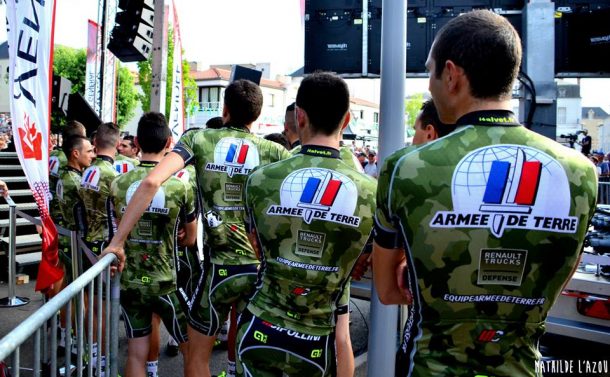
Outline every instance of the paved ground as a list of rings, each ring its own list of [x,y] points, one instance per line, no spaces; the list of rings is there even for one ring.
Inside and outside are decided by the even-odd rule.
[[[28,284],[16,286],[16,295],[32,299],[30,303],[24,306],[11,308],[0,308],[0,339],[4,336],[37,310],[43,303],[41,294],[34,292],[34,281]],[[353,306],[351,330],[355,355],[360,355],[366,352],[368,332],[368,321],[369,303],[361,300],[353,300]],[[162,350],[159,359],[159,377],[177,377],[182,376],[182,361],[181,356],[169,357],[164,352],[168,339],[168,332],[163,327],[162,332]],[[30,339],[21,347],[21,375],[25,377],[33,376],[31,371],[32,365],[33,344]],[[221,350],[213,351],[210,369],[213,375],[219,373],[226,367],[227,351]],[[120,366],[119,370],[121,374],[126,357],[127,343],[124,326],[121,321],[120,326],[119,350]],[[8,288],[3,281],[0,285],[0,298],[7,297]],[[366,365],[365,363],[358,368],[356,377],[366,377]],[[356,360],[361,363],[367,359],[365,355]]]

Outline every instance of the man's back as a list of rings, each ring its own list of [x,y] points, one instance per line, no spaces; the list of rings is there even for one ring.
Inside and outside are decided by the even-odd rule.
[[[322,147],[304,146],[301,152],[290,159],[264,167],[252,174],[247,187],[247,205],[264,255],[259,286],[248,307],[255,316],[290,329],[309,334],[324,335],[331,333],[334,324],[334,311],[347,281],[353,265],[361,252],[369,236],[375,205],[375,181],[353,169],[351,161],[342,161],[337,150]]]
[[[185,133],[173,151],[180,154],[186,162],[195,164],[206,234],[205,243],[209,246],[212,253],[211,262],[217,264],[234,265],[259,263],[247,238],[243,223],[244,214],[243,191],[247,176],[254,168],[289,157],[290,153],[277,144],[252,134],[245,128],[228,126],[222,129],[199,130]]]
[[[594,167],[579,154],[515,124],[487,124],[458,128],[453,134],[421,147],[399,151],[389,158],[379,183],[379,204],[386,219],[399,219],[406,239],[408,279],[413,295],[402,351],[408,357],[415,348],[413,375],[468,376],[479,374],[508,375],[532,375],[535,362],[539,357],[537,342],[543,331],[547,313],[578,262],[588,222],[595,208],[597,181]],[[397,368],[408,368],[410,363],[403,359],[397,363]]]
[[[56,188],[56,194],[59,208],[60,208],[64,223],[67,229],[84,231],[86,227],[81,199],[79,195],[79,191],[81,178],[81,172],[71,167],[67,166],[65,167],[58,180]]]
[[[108,200],[110,193],[110,186],[113,180],[118,174],[114,169],[112,159],[106,156],[98,156],[91,166],[83,172],[79,193],[83,201],[88,226],[87,233],[85,240],[89,242],[106,241],[109,239],[109,233],[111,225],[108,221]]]
[[[122,273],[121,282],[123,289],[132,288],[139,289],[144,295],[164,295],[176,290],[176,275],[174,261],[174,241],[178,230],[177,225],[181,210],[191,215],[194,211],[194,198],[186,183],[175,177],[170,177],[159,189],[148,208],[132,230],[126,243],[127,257],[127,269]],[[154,167],[157,163],[141,162],[140,166],[128,173],[118,177],[112,182],[111,193],[114,206],[114,212],[120,220],[132,196],[144,178]]]

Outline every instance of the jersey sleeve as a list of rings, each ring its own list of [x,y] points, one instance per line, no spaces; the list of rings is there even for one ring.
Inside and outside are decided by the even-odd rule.
[[[187,132],[182,136],[178,142],[174,147],[172,151],[178,154],[183,160],[186,165],[192,163],[194,158],[194,154],[193,150],[194,148],[195,138],[200,132]]]
[[[254,228],[254,224],[253,213],[251,209],[250,202],[250,195],[248,195],[250,183],[250,179],[254,175],[251,173],[246,183],[244,194],[244,198],[245,214],[244,219],[245,229],[248,234],[252,232]]]
[[[399,248],[403,248],[402,239],[398,231],[392,222],[392,219],[388,201],[389,195],[391,176],[393,169],[393,165],[390,157],[383,166],[378,179],[377,202],[373,232],[373,236],[376,243],[382,247],[390,249]]]
[[[196,220],[197,216],[197,209],[195,197],[192,187],[188,183],[184,183],[185,191],[185,207],[184,205],[185,210],[186,218],[185,217],[186,223],[190,223]]]

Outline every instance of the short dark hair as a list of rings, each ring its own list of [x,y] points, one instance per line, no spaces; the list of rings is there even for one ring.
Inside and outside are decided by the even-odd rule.
[[[429,124],[433,126],[437,133],[439,137],[445,136],[455,130],[456,126],[442,123],[439,118],[437,110],[434,103],[432,99],[429,99],[422,104],[418,118],[421,124],[421,126],[425,126]]]
[[[132,146],[135,146],[135,141],[134,143],[135,138],[134,135],[131,135],[127,134],[122,137],[123,140],[126,140],[131,142]]]
[[[69,136],[77,135],[86,136],[86,129],[84,125],[82,123],[75,120],[71,120],[63,127],[62,134],[62,138],[65,140],[69,138],[71,137]]]
[[[471,95],[476,98],[487,98],[502,99],[511,95],[513,83],[517,76],[521,62],[522,52],[521,41],[516,31],[507,19],[488,10],[476,10],[461,15],[450,20],[436,35],[432,48],[431,55],[435,62],[435,74],[437,78],[442,74],[446,61],[450,60],[463,69],[470,83]]]
[[[120,131],[117,125],[111,122],[102,123],[98,128],[95,138],[95,143],[96,147],[104,149],[109,148],[116,147],[120,135]]]
[[[289,150],[290,148],[290,144],[287,138],[281,133],[272,133],[264,136],[264,139],[274,142],[282,146],[286,149]]]
[[[156,112],[150,112],[143,114],[138,123],[137,136],[138,143],[143,153],[159,153],[165,148],[167,141],[171,136],[171,132],[167,124],[166,118],[163,114]]]
[[[254,83],[248,80],[236,80],[229,85],[225,90],[224,99],[224,104],[227,106],[231,122],[240,125],[248,125],[255,121],[259,116],[261,112],[263,103],[263,96],[260,87]]]
[[[286,111],[284,112],[290,112],[295,110],[296,103],[294,102],[293,102],[286,107]]]
[[[349,109],[350,98],[349,94],[349,90],[344,80],[333,74],[325,72],[319,72],[311,75],[303,79],[297,93],[296,105],[305,111],[309,119],[312,129],[327,136],[332,134],[340,128],[340,123],[343,118]]]
[[[69,159],[71,155],[71,152],[76,149],[81,149],[84,143],[84,141],[88,140],[86,137],[78,134],[74,135],[72,135],[63,141],[62,148],[63,151],[67,158]]]
[[[212,117],[214,118],[210,118],[206,123],[206,128],[211,129],[219,129],[223,127],[224,125],[222,117]]]

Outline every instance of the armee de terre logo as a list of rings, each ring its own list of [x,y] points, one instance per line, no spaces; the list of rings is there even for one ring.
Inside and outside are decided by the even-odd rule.
[[[570,189],[567,176],[563,168],[556,160],[545,153],[531,147],[514,145],[497,145],[478,149],[470,153],[459,162],[454,171],[452,182],[452,191],[453,211],[437,211],[430,222],[432,228],[489,228],[494,236],[501,237],[505,229],[517,228],[562,233],[575,233],[578,226],[578,218],[569,215],[570,207]]]
[[[54,177],[59,177],[59,172],[60,162],[58,157],[56,156],[51,156],[49,159],[49,174]]]
[[[146,212],[166,215],[169,213],[169,209],[165,207],[165,193],[163,187],[160,187],[154,196],[149,206],[146,210]],[[126,204],[128,205],[133,196],[138,188],[142,181],[138,180],[130,185],[126,193]],[[121,208],[121,212],[125,212],[126,207]]]
[[[209,171],[224,172],[230,177],[237,174],[242,175],[248,175],[254,168],[258,166],[260,161],[257,146],[248,139],[240,139],[231,137],[227,137],[220,140],[215,147],[214,156],[214,163],[207,163],[205,169]]]
[[[358,198],[357,186],[346,176],[327,169],[315,168],[307,168],[295,171],[285,178],[280,189],[280,205],[273,205],[268,208],[266,214],[274,216],[284,216],[301,217],[308,225],[314,220],[320,220],[358,227],[361,219],[354,215]]]
[[[96,166],[92,166],[87,168],[83,174],[81,181],[81,187],[86,189],[90,189],[95,191],[99,191],[99,180],[101,175],[100,168]]]

